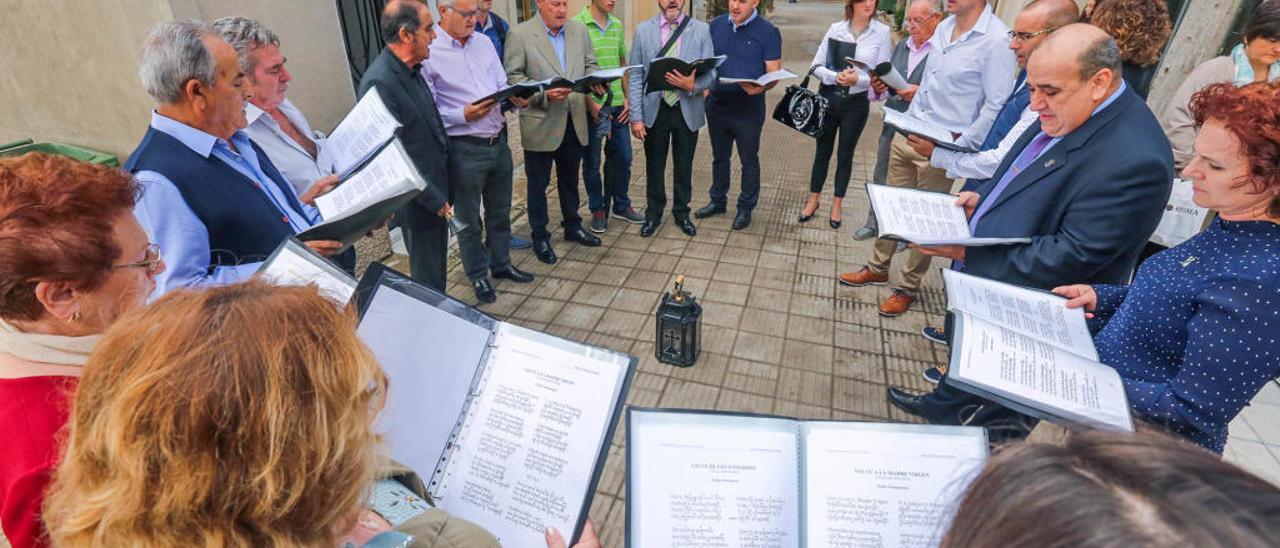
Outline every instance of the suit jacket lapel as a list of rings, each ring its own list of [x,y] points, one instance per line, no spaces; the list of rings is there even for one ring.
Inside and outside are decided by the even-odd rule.
[[[535,24],[534,31],[538,33],[538,37],[535,41],[538,50],[557,76],[565,76],[565,71],[561,66],[558,55],[557,55],[549,37],[544,29],[540,29]],[[565,35],[566,61],[568,57],[568,42],[567,37]],[[562,26],[561,33],[568,32]]]
[[[399,80],[403,89],[432,127],[434,136],[438,142],[443,145],[447,143],[443,122],[441,118],[434,100],[421,77],[410,67],[406,67],[400,60],[391,58],[393,69],[400,74]]]

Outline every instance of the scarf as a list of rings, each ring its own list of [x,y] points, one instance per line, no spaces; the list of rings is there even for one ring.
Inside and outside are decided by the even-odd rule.
[[[0,352],[6,352],[22,360],[59,365],[82,366],[86,363],[90,353],[101,338],[101,334],[78,337],[27,333],[22,332],[7,322],[0,320]]]
[[[1240,87],[1254,82],[1256,76],[1247,56],[1245,52],[1244,44],[1238,44],[1232,50],[1231,55],[1234,65],[1235,71],[1233,79],[1233,85]],[[1280,61],[1269,65],[1268,72],[1267,81],[1274,81],[1280,78]]]

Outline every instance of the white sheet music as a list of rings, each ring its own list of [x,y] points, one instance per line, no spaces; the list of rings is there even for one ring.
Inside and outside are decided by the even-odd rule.
[[[551,525],[568,537],[574,529],[593,474],[596,457],[611,417],[611,410],[627,366],[625,361],[598,359],[545,342],[547,336],[509,324],[501,324],[478,399],[472,403],[438,491],[433,491],[439,505],[454,515],[483,526],[506,546],[545,546],[544,530]]]
[[[1033,406],[1078,423],[1104,429],[1133,431],[1127,400],[1121,378],[1113,368],[1061,349],[1010,329],[970,316],[962,319],[963,346],[953,351],[959,353],[948,372],[951,377],[961,382],[972,384],[1019,402],[1035,402]]]
[[[630,501],[643,500],[644,504],[633,507],[629,546],[653,546],[695,548],[730,547],[799,547],[799,489],[796,420],[693,413],[632,413]]]
[[[269,261],[265,262],[258,272],[263,278],[277,285],[316,285],[322,295],[344,306],[349,302],[357,286],[357,281],[331,264],[326,266],[319,263],[323,258],[311,256],[308,252],[299,248],[300,244],[292,240],[287,240],[280,250]]]
[[[911,116],[903,112],[899,112],[892,109],[884,109],[884,123],[892,126],[906,133],[918,135],[936,143],[945,144],[955,146],[955,139],[950,131],[943,127]]]
[[[872,423],[827,423],[812,421],[804,423],[807,546],[858,547],[870,546],[899,547],[937,546],[946,530],[956,502],[984,464],[987,456],[987,438],[977,429],[950,428]]]
[[[1209,213],[1208,209],[1196,205],[1193,200],[1194,191],[1191,180],[1176,178],[1173,181],[1171,194],[1159,224],[1150,238],[1151,242],[1168,247],[1173,247],[1186,241],[1200,232]]]
[[[1047,341],[1061,349],[1097,361],[1098,357],[1082,308],[1068,309],[1065,305],[1067,299],[1050,293],[1033,290],[944,269],[942,273],[947,294],[948,307]]]
[[[352,170],[369,157],[382,145],[391,139],[401,125],[387,108],[376,88],[365,93],[355,106],[328,137],[318,156],[318,163],[322,166],[332,166],[333,171],[343,178]]]
[[[720,83],[730,84],[731,83],[752,83],[760,86],[764,86],[776,81],[799,77],[794,73],[784,68],[779,70],[767,73],[755,79],[741,78],[728,78],[722,77],[718,79]]]
[[[879,222],[879,231],[881,236],[901,239],[923,245],[937,245],[956,244],[973,246],[1028,242],[1029,238],[972,238],[963,208],[955,204],[956,197],[948,194],[875,184],[867,184],[866,188]]]
[[[361,210],[368,206],[415,188],[424,190],[427,184],[418,173],[401,144],[398,140],[383,149],[364,167],[350,176],[331,191],[316,198],[315,203],[325,221],[330,221]]]

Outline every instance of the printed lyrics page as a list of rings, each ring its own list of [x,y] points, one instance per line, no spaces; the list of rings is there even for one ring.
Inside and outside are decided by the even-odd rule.
[[[799,548],[799,503],[796,422],[788,419],[633,411],[630,434],[629,501],[632,522],[629,528],[630,546],[686,548]]]
[[[440,506],[457,516],[482,525],[506,546],[545,546],[544,529],[551,525],[568,537],[576,526],[615,402],[625,375],[626,361],[599,360],[543,341],[548,337],[519,327],[503,324],[481,394],[473,404],[438,492]]]
[[[1064,305],[1067,299],[1047,292],[1037,291],[944,269],[943,274],[948,300],[948,307],[1042,340],[1062,349],[1096,361],[1098,357],[1082,309],[1069,309]]]
[[[332,190],[316,198],[315,203],[325,221],[329,221],[391,197],[412,188],[419,177],[402,147],[397,142],[385,148],[368,164]]]

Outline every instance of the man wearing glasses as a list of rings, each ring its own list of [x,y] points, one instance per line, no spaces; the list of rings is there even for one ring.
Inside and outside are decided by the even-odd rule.
[[[511,234],[510,218],[513,168],[505,121],[499,103],[492,100],[475,102],[506,87],[507,77],[491,40],[485,35],[476,35],[477,0],[438,0],[440,31],[431,43],[429,61],[422,64],[421,73],[433,91],[449,141],[447,164],[453,197],[454,216],[464,227],[456,233],[465,273],[471,281],[477,299],[482,303],[493,303],[497,296],[488,275],[528,284],[535,278],[511,265],[509,254]],[[516,106],[527,106],[528,100],[512,99]]]

